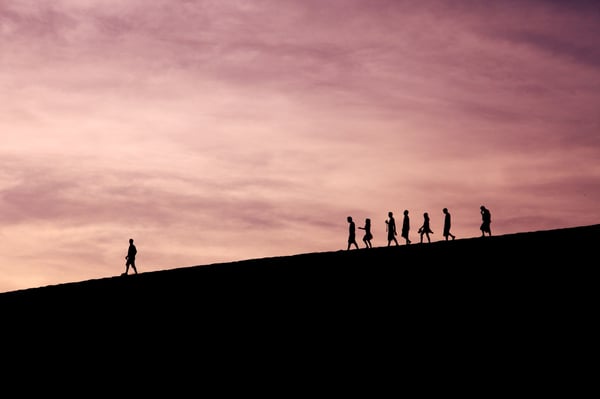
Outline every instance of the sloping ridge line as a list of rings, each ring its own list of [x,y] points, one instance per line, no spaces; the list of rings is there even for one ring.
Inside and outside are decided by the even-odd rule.
[[[585,283],[585,277],[594,267],[600,235],[600,223],[594,225],[484,237],[478,237],[428,243],[301,254],[186,267],[141,273],[137,275],[117,276],[0,293],[0,303],[19,303],[23,301],[42,305],[58,301],[86,303],[91,302],[122,304],[132,301],[139,303],[165,303],[219,298],[225,300],[244,298],[254,300],[275,295],[280,298],[303,295],[315,297],[369,293],[379,295],[383,293],[429,291],[441,294],[449,292],[450,287],[472,290],[481,287],[492,290],[504,285],[508,289],[531,282],[531,288],[539,287],[539,282],[568,284]]]

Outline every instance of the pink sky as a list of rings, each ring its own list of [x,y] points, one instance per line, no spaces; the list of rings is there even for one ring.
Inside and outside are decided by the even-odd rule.
[[[400,224],[403,209],[410,210],[413,243],[424,212],[431,214],[432,241],[442,240],[443,207],[450,208],[456,238],[479,237],[480,204],[491,209],[493,235],[599,224],[600,216],[600,4],[592,1],[535,1],[267,0],[238,1],[112,0],[0,1],[0,292],[106,277],[122,274],[129,238],[134,238],[138,250],[137,267],[142,272],[266,257],[346,249],[349,215],[361,227],[367,217],[372,219],[375,247],[387,245],[384,221],[391,210]]]

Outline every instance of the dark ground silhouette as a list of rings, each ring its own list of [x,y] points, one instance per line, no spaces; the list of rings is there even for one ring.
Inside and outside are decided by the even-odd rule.
[[[305,293],[310,290],[312,298],[322,298],[343,293],[349,301],[364,292],[374,292],[379,296],[414,295],[421,296],[421,288],[437,297],[451,292],[453,297],[459,296],[462,291],[471,295],[480,290],[483,298],[494,299],[490,293],[496,287],[515,289],[527,287],[528,279],[534,278],[536,283],[552,276],[548,273],[560,271],[568,279],[572,271],[584,269],[594,266],[600,232],[600,225],[587,226],[544,231],[510,234],[483,238],[479,237],[434,242],[426,246],[389,246],[373,247],[371,251],[334,251],[255,259],[226,263],[185,267],[161,271],[145,272],[124,277],[116,275],[104,278],[0,293],[0,305],[36,304],[42,307],[76,300],[81,304],[99,302],[106,305],[126,303],[123,298],[134,294],[140,307],[155,303],[164,304],[179,302],[178,306],[187,306],[216,292],[221,296],[230,298],[243,297],[251,301],[262,297],[276,297],[309,305]],[[393,301],[384,301],[379,305],[383,307],[393,306]],[[528,291],[534,292],[541,285],[533,284]],[[339,280],[348,283],[339,285]]]
[[[269,386],[274,386],[273,375],[279,381],[311,389],[335,386],[335,393],[351,388],[356,391],[355,381],[376,374],[377,387],[399,393],[407,389],[442,389],[444,393],[487,392],[514,394],[516,389],[539,393],[545,387],[571,394],[591,372],[583,370],[580,356],[587,355],[595,342],[597,248],[600,237],[600,225],[442,241],[424,245],[407,245],[293,255],[148,272],[0,293],[3,340],[31,368],[41,360],[67,362],[85,370],[101,365],[119,380],[126,362],[136,369],[153,368],[154,374],[178,370],[195,370],[199,363],[226,377],[249,381],[258,369],[261,375],[269,374]],[[398,366],[409,382],[398,387]],[[567,383],[567,377],[576,372],[578,384]],[[323,377],[306,381],[306,371]]]

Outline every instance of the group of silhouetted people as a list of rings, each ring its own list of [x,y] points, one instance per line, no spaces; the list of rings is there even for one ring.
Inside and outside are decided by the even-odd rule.
[[[390,211],[386,220],[387,246],[391,246],[393,242],[398,247],[396,222],[392,211]],[[491,237],[491,213],[483,204],[480,209],[482,220],[480,228],[483,238],[486,234]],[[431,242],[430,234],[434,234],[430,226],[430,219],[429,215],[426,211],[423,215],[423,222],[418,231],[421,244],[426,237],[428,243]],[[446,241],[456,239],[455,235],[451,233],[451,214],[447,208],[443,208],[442,212],[444,215],[443,232],[443,236]],[[410,224],[409,210],[404,210],[401,231],[401,237],[404,238],[406,245],[413,243],[409,238]],[[356,240],[356,226],[351,216],[348,216],[349,229],[347,250],[350,250],[353,245],[358,250],[359,246]],[[363,239],[366,248],[372,248],[372,243],[373,235],[371,231],[371,219],[366,217],[364,226],[358,228],[365,231]]]
[[[391,246],[393,242],[398,247],[396,222],[394,217],[393,212],[389,211],[387,220],[385,220],[387,236],[387,246]],[[130,266],[136,275],[138,273],[135,261],[137,253],[137,249],[132,238],[130,238],[125,264],[126,268],[122,276],[128,275]],[[483,238],[486,234],[491,237],[491,213],[483,204],[480,208],[482,222],[480,228]],[[430,234],[434,234],[430,226],[430,219],[429,215],[426,211],[423,215],[423,222],[418,231],[421,244],[426,237],[428,243],[431,243]],[[347,216],[347,220],[349,227],[347,246],[347,250],[350,250],[352,246],[359,250],[359,246],[356,240],[356,225],[351,216]],[[364,230],[364,234],[362,240],[365,244],[365,248],[372,248],[372,242],[373,236],[371,228],[371,219],[366,217],[364,225],[357,228]],[[457,237],[450,232],[451,226],[451,215],[447,208],[443,208],[444,219],[443,230],[443,236],[447,242],[449,239],[453,240]],[[413,243],[409,238],[410,224],[409,211],[404,209],[401,230],[401,237],[404,238],[406,245]]]
[[[398,246],[396,222],[394,217],[393,212],[389,211],[387,220],[385,220],[387,236],[387,246],[391,246],[393,242]],[[130,266],[136,275],[138,273],[135,261],[137,253],[137,249],[132,238],[130,238],[125,264],[126,268],[122,276],[128,275]],[[480,228],[483,238],[486,234],[491,237],[491,213],[483,204],[480,209],[482,220]],[[434,234],[430,226],[430,219],[429,215],[426,211],[423,215],[423,222],[418,231],[421,244],[426,237],[428,243],[431,243],[430,234]],[[347,250],[350,250],[352,246],[359,250],[359,246],[356,240],[356,225],[351,216],[348,216],[349,229],[347,245]],[[365,248],[372,248],[372,243],[373,235],[371,229],[371,219],[366,217],[364,225],[357,228],[364,230],[364,234],[362,240],[365,244]],[[451,226],[451,215],[447,208],[443,208],[444,219],[443,230],[443,236],[447,242],[449,239],[453,240],[457,237],[450,232]],[[404,238],[406,245],[413,243],[409,238],[410,224],[409,211],[404,209],[401,230],[401,237]]]

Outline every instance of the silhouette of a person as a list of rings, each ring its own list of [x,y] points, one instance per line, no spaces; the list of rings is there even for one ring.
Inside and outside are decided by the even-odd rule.
[[[411,240],[409,240],[410,220],[409,216],[409,212],[408,210],[404,210],[403,215],[403,222],[401,232],[401,236],[404,238],[407,245],[411,243]]]
[[[396,237],[397,233],[395,220],[393,216],[393,212],[389,211],[388,214],[388,220],[385,221],[386,225],[387,234],[388,242],[388,246],[390,246],[392,241],[394,241],[397,247],[399,245],[397,240]]]
[[[353,245],[358,249],[359,249],[355,236],[355,224],[351,216],[347,216],[347,220],[349,224],[349,228],[348,243],[347,250],[350,250],[351,245]]]
[[[135,259],[137,254],[137,249],[135,245],[134,244],[134,240],[130,238],[129,241],[129,245],[127,255],[125,256],[126,262],[126,269],[124,273],[121,275],[128,275],[129,268],[131,267],[135,273],[136,274],[138,273],[137,270],[135,263]]]
[[[430,220],[429,216],[427,212],[426,211],[423,215],[424,219],[423,225],[419,228],[418,232],[420,235],[420,240],[421,244],[423,241],[423,237],[425,234],[429,243],[430,241],[431,243],[429,233],[433,234],[433,232],[430,228]]]
[[[443,208],[442,212],[443,212],[445,216],[444,215],[443,237],[444,235],[446,242],[450,236],[451,237],[453,241],[455,239],[455,235],[451,234],[450,230],[451,228],[451,216],[447,208]]]
[[[482,236],[480,237],[484,237],[487,232],[490,237],[492,235],[491,230],[491,212],[485,206],[481,205],[480,207],[480,211],[482,219],[482,223],[480,227],[481,233],[482,231]]]
[[[364,227],[357,227],[360,229],[365,230],[365,233],[363,237],[363,241],[365,244],[367,249],[368,248],[372,248],[372,244],[371,241],[373,238],[373,236],[371,232],[371,222],[370,218],[366,218]]]

